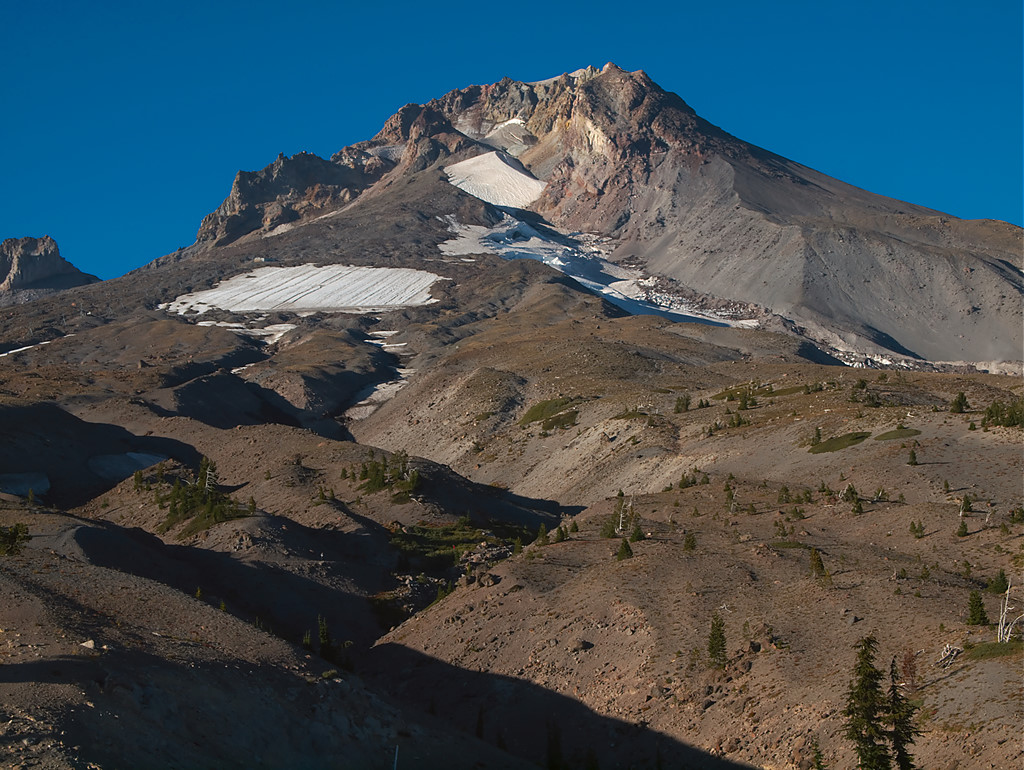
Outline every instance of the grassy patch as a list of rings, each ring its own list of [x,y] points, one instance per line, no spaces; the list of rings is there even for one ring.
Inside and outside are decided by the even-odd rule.
[[[883,441],[909,438],[921,434],[920,430],[908,428],[899,428],[880,434],[874,437],[874,440]]]
[[[987,642],[979,643],[965,651],[967,658],[974,660],[981,660],[1020,654],[1024,651],[1024,642],[1017,640],[1009,642]]]
[[[853,432],[830,438],[814,446],[810,447],[809,452],[814,454],[838,451],[860,443],[870,436],[870,432]]]
[[[544,431],[549,431],[558,428],[565,429],[576,425],[578,416],[578,411],[574,409],[553,416],[542,421],[541,426]]]
[[[391,539],[391,544],[398,549],[409,569],[430,571],[448,568],[456,564],[463,553],[485,539],[484,533],[464,518],[455,524],[439,526],[415,525],[402,532],[396,532]]]
[[[565,397],[542,401],[532,406],[519,421],[520,426],[526,426],[532,423],[549,419],[562,412],[575,403],[577,399]]]

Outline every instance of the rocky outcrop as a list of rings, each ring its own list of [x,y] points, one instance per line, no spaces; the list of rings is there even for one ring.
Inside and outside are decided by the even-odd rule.
[[[300,153],[290,157],[281,155],[270,165],[259,171],[251,172],[241,171],[236,175],[230,194],[216,210],[204,218],[197,235],[197,241],[224,245],[256,230],[269,230],[350,201],[395,164],[391,161],[365,152],[340,153],[331,160],[325,160],[311,153]]]
[[[56,291],[97,282],[97,277],[83,273],[61,257],[56,243],[49,235],[38,238],[29,237],[8,239],[0,243],[0,295],[21,291]]]

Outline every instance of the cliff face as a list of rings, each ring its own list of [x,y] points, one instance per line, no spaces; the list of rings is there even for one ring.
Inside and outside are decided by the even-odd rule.
[[[0,294],[29,290],[60,290],[96,282],[98,278],[80,271],[60,256],[56,242],[49,235],[38,238],[29,237],[8,239],[0,243]]]

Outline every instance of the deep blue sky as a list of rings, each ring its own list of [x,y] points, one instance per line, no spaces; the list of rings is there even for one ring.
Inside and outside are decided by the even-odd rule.
[[[736,136],[866,189],[968,218],[998,218],[1022,225],[1022,14],[1020,0],[808,2],[685,2],[613,3],[319,2],[59,2],[38,0],[0,4],[0,105],[0,143],[5,155],[0,182],[0,238],[48,234],[57,239],[63,255],[82,269],[109,279],[193,241],[201,218],[224,200],[236,171],[260,169],[281,153],[309,151],[325,156],[375,133],[390,114],[407,102],[424,102],[454,88],[511,77],[528,82],[611,60],[627,70],[644,69],[659,85],[682,96],[698,113]]]

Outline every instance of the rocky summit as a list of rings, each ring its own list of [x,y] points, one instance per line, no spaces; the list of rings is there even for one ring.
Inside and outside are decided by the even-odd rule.
[[[50,292],[97,282],[97,277],[83,273],[61,257],[56,242],[48,236],[41,237],[9,238],[0,243],[0,297],[7,295],[9,299],[15,292]]]
[[[375,136],[323,159],[305,152],[237,176],[224,203],[202,220],[195,243],[108,282],[75,273],[48,238],[5,241],[0,251],[4,293],[20,298],[0,313],[0,765],[25,767],[694,768],[852,767],[865,739],[894,756],[909,733],[914,767],[1009,767],[1019,763],[1022,570],[1024,549],[1021,229],[998,221],[967,221],[865,192],[725,134],[644,75],[607,64],[528,84],[508,79],[400,108]]]

